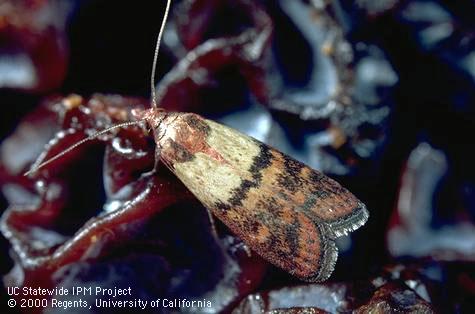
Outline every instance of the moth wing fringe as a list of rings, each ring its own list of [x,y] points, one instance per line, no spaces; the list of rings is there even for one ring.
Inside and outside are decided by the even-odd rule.
[[[364,204],[358,201],[358,207],[355,208],[350,216],[339,219],[336,221],[327,223],[329,227],[329,233],[332,237],[334,239],[338,238],[342,236],[345,236],[363,226],[367,221],[369,217],[369,213]]]
[[[318,226],[322,240],[323,245],[322,250],[323,254],[321,255],[320,266],[318,270],[314,276],[307,277],[302,279],[308,282],[321,282],[326,280],[330,277],[334,270],[338,257],[338,249],[335,243],[332,239],[328,239],[324,238],[323,234],[327,232],[328,227]]]

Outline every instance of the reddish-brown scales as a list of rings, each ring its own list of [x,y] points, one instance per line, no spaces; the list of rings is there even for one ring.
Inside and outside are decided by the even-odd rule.
[[[203,153],[221,162],[227,162],[224,158],[206,142],[206,138],[211,129],[203,121],[197,118],[195,114],[185,114],[167,113],[162,110],[156,110],[150,109],[151,114],[146,114],[147,120],[150,125],[154,126],[155,136],[160,149],[167,147],[161,154],[165,154],[164,158],[170,160],[176,160],[182,162],[191,161],[195,155],[199,152]],[[174,130],[173,138],[166,135],[170,128]],[[169,126],[166,128],[160,128],[165,125]],[[157,114],[163,118],[156,118]]]

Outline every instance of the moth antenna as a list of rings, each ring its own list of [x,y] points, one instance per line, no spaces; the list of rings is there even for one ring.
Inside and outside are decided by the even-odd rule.
[[[123,123],[118,124],[105,129],[95,133],[82,140],[77,142],[71,146],[56,155],[45,161],[39,164],[40,165],[33,164],[32,168],[24,174],[25,177],[37,171],[42,168],[46,165],[54,161],[68,153],[76,148],[81,145],[99,136],[111,131],[115,129],[138,124],[145,120],[139,120],[137,121],[131,121]]]
[[[152,108],[155,109],[157,108],[156,98],[155,83],[155,75],[156,69],[159,50],[163,33],[166,23],[168,16],[171,0],[167,0],[167,4],[166,7],[159,32],[157,39],[152,67],[151,79],[150,84],[151,82],[151,94]]]
[[[74,144],[51,158],[43,162],[38,165],[34,164],[31,169],[24,174],[25,177],[37,171],[46,165],[54,161],[68,153],[76,148],[81,145],[97,137],[110,131],[115,129],[138,124],[145,120],[135,121],[122,123],[108,128],[98,132]],[[169,13],[170,6],[171,4],[171,0],[167,0],[166,7],[157,39],[152,67],[151,80],[151,96],[152,106],[155,110],[157,107],[156,99],[155,82],[155,75],[156,69],[159,50],[164,30]]]

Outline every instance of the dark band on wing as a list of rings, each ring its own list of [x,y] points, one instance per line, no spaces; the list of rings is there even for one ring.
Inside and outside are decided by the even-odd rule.
[[[184,120],[188,125],[197,130],[204,134],[202,135],[208,136],[211,131],[211,127],[199,116],[195,114],[190,113],[185,115]]]
[[[190,153],[187,149],[180,144],[175,141],[170,139],[168,142],[170,146],[166,153],[170,155],[166,159],[170,160],[174,160],[179,163],[187,162],[191,161],[196,158],[195,157],[194,155]]]
[[[306,167],[304,164],[291,158],[284,154],[280,154],[283,159],[284,167],[284,171],[281,172],[278,177],[277,180],[278,185],[285,190],[291,192],[295,192],[302,188],[305,182],[302,177],[301,174],[302,169]]]
[[[272,155],[269,147],[262,143],[255,141],[255,143],[259,146],[260,150],[259,154],[254,157],[253,162],[251,166],[248,171],[252,174],[252,180],[245,179],[242,181],[240,186],[232,191],[231,196],[226,203],[220,201],[215,204],[215,207],[220,210],[225,211],[233,207],[242,206],[242,201],[247,198],[247,194],[250,189],[260,186],[262,179],[262,170],[267,168],[271,165],[272,161]]]

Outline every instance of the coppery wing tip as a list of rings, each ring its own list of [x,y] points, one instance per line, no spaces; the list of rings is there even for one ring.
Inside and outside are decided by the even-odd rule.
[[[324,245],[323,252],[320,262],[320,266],[314,275],[301,279],[308,282],[319,282],[327,280],[331,276],[336,264],[338,256],[338,249],[334,241],[337,238],[356,230],[364,225],[367,221],[369,217],[369,213],[364,204],[358,201],[358,206],[354,209],[350,215],[340,220],[330,224],[320,225],[321,230],[321,234],[331,235],[332,236],[322,241]]]
[[[366,207],[362,202],[358,202],[358,206],[354,208],[351,214],[343,218],[329,224],[332,236],[333,239],[343,236],[347,235],[363,226],[367,221],[369,217],[369,213]]]

